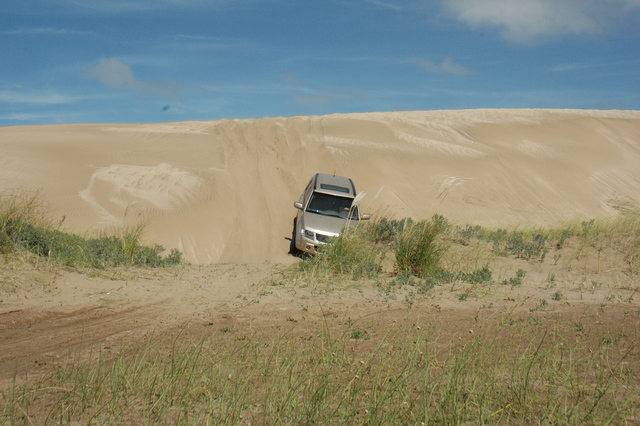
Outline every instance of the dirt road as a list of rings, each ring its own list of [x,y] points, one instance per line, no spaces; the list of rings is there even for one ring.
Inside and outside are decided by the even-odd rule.
[[[494,284],[479,291],[470,292],[464,285],[435,287],[427,296],[417,296],[414,289],[407,287],[388,292],[369,282],[348,282],[329,286],[295,285],[279,281],[278,271],[284,266],[266,263],[259,265],[240,265],[236,264],[197,266],[189,265],[168,270],[122,269],[103,271],[74,271],[22,265],[2,269],[2,294],[0,298],[0,377],[5,383],[17,374],[43,374],[70,357],[82,356],[98,349],[102,356],[116,356],[122,348],[140,346],[151,336],[160,336],[181,328],[205,332],[209,330],[236,330],[240,332],[296,325],[302,334],[328,319],[342,323],[366,318],[369,333],[382,332],[391,323],[406,319],[410,310],[413,322],[436,328],[443,334],[462,337],[477,330],[487,320],[498,320],[509,315],[520,315],[539,324],[550,324],[562,316],[569,331],[577,324],[586,324],[596,340],[611,326],[630,326],[628,332],[637,333],[640,311],[632,289],[591,288],[587,292],[568,283],[551,290],[542,284],[517,287]],[[562,300],[553,300],[553,291],[562,294]],[[463,300],[460,291],[467,291],[472,296]]]

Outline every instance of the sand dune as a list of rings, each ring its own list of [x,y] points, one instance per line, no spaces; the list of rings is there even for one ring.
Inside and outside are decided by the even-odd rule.
[[[61,228],[78,233],[94,233],[148,221],[146,240],[182,250],[189,260],[196,263],[286,261],[294,209],[292,204],[314,172],[334,173],[353,177],[359,190],[367,193],[362,204],[365,210],[381,216],[427,218],[437,212],[456,222],[495,225],[547,224],[577,217],[590,218],[613,214],[612,199],[640,199],[640,111],[536,110],[465,110],[449,111],[375,113],[154,124],[107,124],[0,127],[0,189],[40,190],[54,218],[65,218]]]

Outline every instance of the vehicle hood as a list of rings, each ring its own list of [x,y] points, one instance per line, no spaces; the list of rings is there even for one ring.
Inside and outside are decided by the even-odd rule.
[[[310,231],[328,235],[339,235],[342,230],[347,223],[347,219],[306,212],[303,216],[303,226]]]

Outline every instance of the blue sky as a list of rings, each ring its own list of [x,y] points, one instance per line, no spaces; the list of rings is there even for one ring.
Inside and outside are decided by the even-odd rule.
[[[152,122],[265,117],[379,111],[485,108],[537,108],[640,109],[640,0],[3,0],[0,10],[0,126],[63,123]]]

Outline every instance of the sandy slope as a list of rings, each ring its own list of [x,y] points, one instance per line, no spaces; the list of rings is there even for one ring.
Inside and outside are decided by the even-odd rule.
[[[40,190],[54,217],[64,221],[61,228],[80,233],[91,233],[149,221],[146,240],[182,250],[193,263],[287,261],[293,204],[313,172],[329,172],[353,177],[359,190],[365,192],[364,210],[393,217],[427,218],[437,212],[456,222],[496,225],[550,223],[579,216],[589,218],[612,213],[611,200],[622,198],[640,199],[640,111],[537,110],[464,110],[458,111],[402,112],[153,124],[98,124],[15,127],[0,128],[0,190],[16,189]]]

